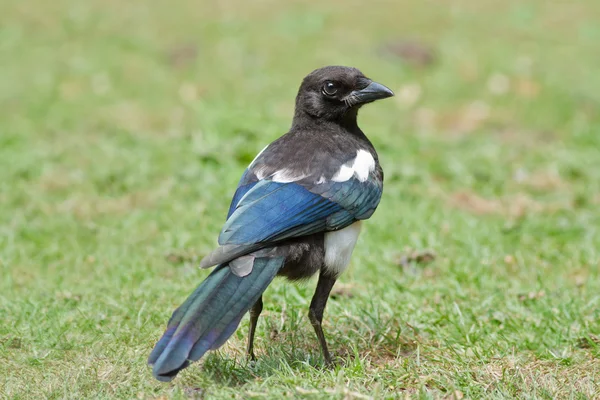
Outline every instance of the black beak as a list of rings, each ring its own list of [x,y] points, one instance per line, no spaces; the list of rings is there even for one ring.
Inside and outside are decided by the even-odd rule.
[[[352,91],[349,97],[353,97],[361,104],[372,102],[376,100],[387,98],[392,96],[395,94],[390,89],[385,86],[373,81],[371,81],[365,88],[358,90]]]

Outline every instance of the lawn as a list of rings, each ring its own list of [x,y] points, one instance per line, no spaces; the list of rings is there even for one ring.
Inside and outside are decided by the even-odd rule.
[[[320,399],[600,398],[600,189],[600,1],[549,2],[544,0],[376,1],[196,1],[32,0],[3,4],[0,19],[0,395],[6,399],[161,398],[295,398]],[[255,154],[289,128],[299,81],[311,70],[327,64],[352,65],[395,91],[397,97],[363,108],[358,122],[377,148],[385,174],[385,193],[376,214],[365,224],[349,270],[337,284],[325,314],[325,332],[338,366],[326,370],[307,313],[315,282],[296,285],[277,279],[265,293],[265,310],[259,322],[255,366],[246,362],[244,351],[248,318],[225,346],[184,371],[169,385],[154,380],[145,361],[172,312],[208,273],[196,267],[200,258],[213,249],[237,181]]]

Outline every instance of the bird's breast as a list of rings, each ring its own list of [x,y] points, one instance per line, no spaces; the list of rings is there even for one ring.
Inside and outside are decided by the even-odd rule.
[[[358,221],[353,224],[345,228],[338,231],[325,232],[324,239],[325,258],[324,263],[325,269],[337,276],[341,275],[348,267],[352,253],[361,230],[361,221]]]

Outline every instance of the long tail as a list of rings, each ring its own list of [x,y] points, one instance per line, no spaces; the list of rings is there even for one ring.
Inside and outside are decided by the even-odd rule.
[[[167,329],[150,354],[148,363],[153,366],[153,375],[160,381],[170,381],[193,361],[199,360],[207,351],[219,348],[235,331],[245,313],[250,309],[274,278],[285,260],[281,257],[264,257],[255,259],[252,271],[242,278],[234,274],[226,263],[217,267],[173,314],[168,323]]]

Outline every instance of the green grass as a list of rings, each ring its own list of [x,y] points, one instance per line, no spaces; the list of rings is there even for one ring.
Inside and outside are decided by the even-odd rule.
[[[284,395],[313,399],[412,398],[600,398],[600,102],[599,1],[558,2],[536,1],[383,2],[217,1],[33,1],[4,4],[0,24],[0,397],[20,399],[61,398],[280,398]],[[259,362],[248,366],[244,356],[247,318],[226,346],[184,371],[171,385],[154,381],[145,360],[172,312],[207,274],[196,267],[202,255],[213,249],[237,180],[255,153],[288,129],[298,82],[313,69],[326,64],[350,64],[397,91],[396,98],[363,108],[359,123],[377,147],[386,176],[384,196],[376,215],[365,225],[350,268],[338,284],[339,291],[326,308],[326,337],[339,362],[334,370],[323,369],[319,349],[306,314],[315,281],[299,286],[277,280],[267,291],[256,344]],[[420,40],[437,51],[434,64],[417,68],[381,48],[402,39]],[[435,251],[433,263],[402,266],[397,262],[407,251]]]

